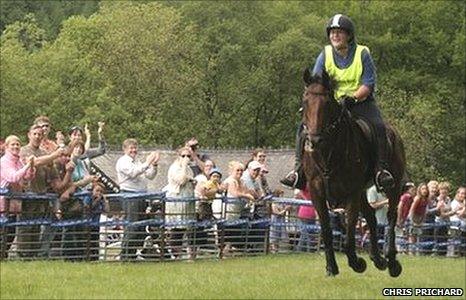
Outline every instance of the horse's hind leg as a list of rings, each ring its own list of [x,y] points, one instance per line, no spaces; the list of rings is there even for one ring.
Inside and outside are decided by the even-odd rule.
[[[356,201],[352,200],[347,208],[348,216],[347,221],[346,244],[346,253],[348,260],[349,265],[355,272],[360,273],[365,272],[367,265],[365,261],[362,257],[357,257],[355,249],[355,226],[357,221],[359,209],[358,200]]]
[[[381,256],[380,251],[378,247],[378,243],[377,224],[374,210],[369,204],[365,195],[363,195],[362,210],[363,215],[367,222],[369,228],[370,234],[370,258],[374,263],[375,266],[380,270],[385,270],[387,267],[387,261]]]
[[[388,267],[390,276],[394,277],[398,277],[401,273],[402,269],[401,265],[397,259],[396,261],[396,256],[397,252],[395,244],[395,227],[397,216],[397,208],[399,200],[400,194],[395,192],[391,192],[389,196],[389,204],[388,219],[389,223],[388,236],[388,250],[386,256],[388,260]],[[400,190],[399,185],[393,190]]]

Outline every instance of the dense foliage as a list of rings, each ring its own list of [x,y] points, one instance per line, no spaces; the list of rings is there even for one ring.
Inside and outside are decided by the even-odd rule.
[[[108,141],[116,145],[129,136],[137,137],[145,144],[178,145],[189,136],[196,135],[203,145],[212,147],[293,146],[303,85],[301,75],[304,68],[311,66],[327,41],[324,26],[329,17],[338,12],[348,14],[356,24],[358,41],[370,47],[378,69],[377,97],[387,119],[397,127],[405,141],[411,176],[417,181],[429,178],[449,179],[457,184],[465,183],[465,120],[464,116],[465,52],[465,4],[461,1],[353,1],[265,2],[259,1],[175,2],[17,1],[2,1],[1,26],[5,28],[1,36],[1,137],[14,133],[23,135],[34,116],[44,113],[52,118],[56,129],[64,129],[75,123],[106,121],[108,125]]]

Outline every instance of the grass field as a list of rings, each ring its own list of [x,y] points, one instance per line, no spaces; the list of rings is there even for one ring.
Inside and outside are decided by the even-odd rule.
[[[324,277],[325,258],[318,254],[295,254],[291,255],[273,255],[258,257],[225,259],[221,261],[215,260],[189,262],[149,263],[68,263],[56,261],[28,262],[4,262],[0,264],[0,299],[20,298],[39,299],[90,299],[117,298],[122,299],[177,298],[204,299],[208,298],[249,299],[313,299],[320,298],[343,299],[366,299],[383,298],[381,292],[384,287],[444,287],[465,288],[465,259],[400,256],[404,270],[399,278],[391,278],[386,271],[379,271],[370,263],[365,273],[356,275],[346,264],[346,258],[341,255],[337,256],[341,274],[334,278]]]

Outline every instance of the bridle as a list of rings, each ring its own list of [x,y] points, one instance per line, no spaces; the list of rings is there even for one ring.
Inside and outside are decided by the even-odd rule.
[[[328,141],[334,140],[337,135],[338,134],[345,116],[345,109],[341,106],[337,104],[339,108],[338,116],[334,118],[331,122],[326,124],[318,133],[310,133],[305,124],[304,125],[304,133],[306,137],[305,148],[306,152],[313,152],[317,149],[313,143],[313,140],[319,140],[323,143],[328,143]],[[327,96],[330,94],[327,92],[325,93],[313,93],[313,95],[320,96]],[[307,109],[308,105],[307,101],[303,101],[304,113]],[[327,100],[330,101],[337,101],[332,99]]]
[[[337,104],[339,109],[338,115],[330,122],[325,125],[318,133],[310,133],[305,124],[304,123],[303,133],[305,137],[304,150],[310,154],[317,154],[321,156],[323,160],[315,160],[314,165],[323,178],[323,183],[327,201],[332,198],[330,194],[329,183],[333,170],[329,168],[329,164],[334,153],[336,146],[335,140],[340,132],[343,123],[347,114],[345,108]],[[318,139],[320,144],[326,144],[328,152],[326,156],[322,153],[321,149],[312,143]],[[304,114],[307,111],[308,101],[303,101]],[[320,96],[318,95],[328,96],[328,92],[326,93],[312,93],[315,95]],[[332,98],[327,101],[337,101]],[[336,201],[328,201],[332,203],[336,203]]]

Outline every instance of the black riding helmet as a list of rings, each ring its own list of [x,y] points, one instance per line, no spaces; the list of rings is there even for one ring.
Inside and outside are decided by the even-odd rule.
[[[344,30],[348,33],[349,37],[349,42],[353,42],[354,38],[354,25],[350,18],[344,15],[340,14],[337,14],[334,16],[328,21],[326,29],[328,38],[330,34],[330,30],[334,28],[339,28]]]

